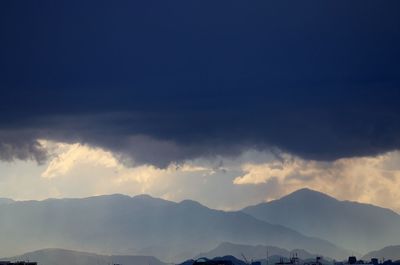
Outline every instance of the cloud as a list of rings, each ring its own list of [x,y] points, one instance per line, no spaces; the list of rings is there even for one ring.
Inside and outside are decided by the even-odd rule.
[[[259,164],[249,163],[242,165],[244,174],[235,178],[233,182],[237,185],[258,185],[262,183],[268,184],[271,181],[276,182],[281,194],[286,194],[300,188],[307,187],[324,192],[341,199],[351,200],[374,204],[394,209],[400,213],[400,197],[396,191],[400,188],[400,152],[396,151],[369,157],[345,158],[330,162],[325,162],[310,160],[306,160],[293,156],[287,154],[283,155],[283,160],[273,160]],[[270,197],[268,199],[274,199]]]
[[[23,11],[17,3],[0,3],[1,25],[14,25],[11,31],[8,26],[0,27],[0,74],[1,107],[0,118],[0,160],[31,159],[43,161],[46,155],[38,143],[39,139],[68,143],[80,143],[112,152],[127,163],[149,164],[165,168],[170,164],[207,156],[236,156],[249,149],[266,150],[276,148],[306,159],[331,161],[339,158],[374,155],[400,149],[400,82],[398,62],[400,44],[398,2],[377,2],[362,6],[357,2],[330,3],[300,2],[288,6],[280,2],[265,1],[257,3],[234,1],[229,3],[185,2],[146,3],[106,1],[100,4],[92,0],[78,6],[74,1],[65,4],[43,3],[40,12],[34,4],[28,4]]]
[[[0,129],[0,160],[6,161],[10,162],[16,160],[33,160],[40,164],[44,163],[47,159],[48,154],[46,149],[37,139],[31,138],[29,132],[17,132],[13,131],[3,132]]]
[[[112,153],[103,150],[98,148],[93,148],[77,143],[73,144],[69,144],[57,143],[41,140],[42,146],[52,149],[53,157],[50,161],[48,165],[46,170],[42,173],[42,177],[47,178],[51,178],[68,174],[71,170],[78,167],[86,164],[90,164],[94,166],[101,166],[106,168],[110,168],[119,169],[120,165]]]
[[[189,162],[179,165],[172,164],[166,168],[162,169],[149,165],[131,165],[128,167],[123,164],[111,153],[99,148],[94,148],[77,143],[73,144],[67,144],[41,140],[41,143],[50,150],[51,158],[41,174],[41,182],[48,186],[52,186],[53,196],[75,196],[82,197],[102,194],[117,193],[137,194],[144,193],[148,193],[165,198],[183,198],[176,195],[173,191],[178,187],[177,192],[185,188],[182,184],[182,179],[186,178],[206,176],[214,174],[214,169],[206,167],[200,164]]]
[[[15,161],[14,163],[0,163],[0,169],[2,173],[0,192],[2,196],[17,199],[45,199],[49,197],[86,197],[96,195],[119,193],[134,195],[146,193],[153,196],[175,201],[190,199],[196,200],[210,207],[228,210],[236,210],[246,206],[279,198],[297,189],[307,187],[324,192],[342,200],[350,200],[368,203],[390,208],[400,212],[400,198],[398,192],[400,185],[400,152],[396,151],[374,156],[341,159],[333,161],[322,161],[308,160],[282,152],[270,152],[251,150],[234,157],[217,156],[210,159],[198,158],[160,168],[150,165],[137,164],[128,166],[120,161],[115,154],[100,148],[96,148],[78,143],[68,144],[41,140],[40,144],[48,149],[49,161],[38,167],[32,162]]]

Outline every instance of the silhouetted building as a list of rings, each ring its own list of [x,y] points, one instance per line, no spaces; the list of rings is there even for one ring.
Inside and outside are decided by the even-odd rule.
[[[321,263],[322,257],[318,256],[317,256],[315,260],[316,261],[304,263],[303,265],[321,265]]]
[[[352,264],[356,265],[360,264],[369,265],[400,265],[400,264],[396,264],[390,260],[389,260],[382,262],[378,262],[380,261],[376,258],[371,258],[371,260],[370,261],[358,260],[357,259],[355,256],[349,256],[347,262],[334,262],[334,265],[348,265]]]
[[[300,262],[300,258],[299,260],[298,256],[296,252],[289,260],[288,262],[283,259],[285,258],[281,258],[279,262],[275,263],[277,265],[298,265]]]
[[[357,262],[357,258],[354,256],[349,256],[348,259],[348,264],[356,264]]]

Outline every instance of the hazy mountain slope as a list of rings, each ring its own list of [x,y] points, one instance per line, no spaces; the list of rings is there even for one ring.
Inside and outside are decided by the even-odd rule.
[[[10,204],[0,205],[0,234],[9,240],[1,244],[0,253],[3,257],[26,252],[32,249],[56,247],[102,253],[138,254],[155,256],[165,261],[182,261],[223,242],[230,242],[246,244],[258,244],[273,245],[291,249],[300,247],[311,252],[342,258],[349,253],[326,241],[314,238],[307,237],[297,232],[282,226],[269,224],[241,212],[227,212],[212,210],[192,201],[184,201],[180,203],[175,203],[146,196],[131,197],[119,195],[112,195],[78,199],[72,199],[17,202]]]
[[[41,265],[107,265],[112,264],[135,265],[167,265],[154,257],[144,256],[118,256],[100,255],[92,253],[74,251],[70,250],[58,249],[44,249],[9,258],[3,259],[4,260],[9,260],[13,261],[24,260],[36,261]]]
[[[322,193],[307,189],[303,189],[277,200],[245,208],[243,212],[247,213],[259,219],[272,223],[279,224],[292,228],[305,234],[323,238],[349,249],[365,253],[372,249],[375,249],[392,244],[400,243],[400,216],[391,210],[371,205],[345,201],[339,201]]]
[[[15,202],[11,199],[5,198],[0,198],[0,205],[3,204],[9,204]]]
[[[237,244],[230,243],[224,242],[215,248],[207,252],[199,254],[198,257],[204,257],[211,258],[226,255],[230,255],[234,256],[238,258],[242,258],[242,254],[246,256],[248,259],[252,259],[256,260],[267,259],[267,253],[269,257],[276,256],[285,257],[289,257],[293,255],[291,254],[297,253],[298,257],[302,259],[312,259],[317,256],[301,249],[296,249],[289,251],[285,249],[272,246],[257,245],[257,246]]]
[[[388,246],[379,250],[369,252],[361,258],[365,260],[369,260],[372,258],[376,258],[380,259],[384,258],[385,260],[390,259],[394,260],[392,261],[399,260],[400,260],[400,245],[395,245],[397,246]]]

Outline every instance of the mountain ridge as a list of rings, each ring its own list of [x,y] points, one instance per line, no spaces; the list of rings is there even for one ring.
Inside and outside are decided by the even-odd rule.
[[[2,258],[2,260],[15,261],[28,260],[37,262],[41,265],[107,265],[111,264],[138,265],[170,265],[152,256],[134,255],[107,255],[81,251],[58,248],[46,248],[25,253],[14,257]]]
[[[236,244],[228,242],[223,242],[215,248],[207,252],[198,254],[196,258],[204,257],[209,258],[227,255],[231,255],[239,258],[243,255],[250,258],[255,260],[259,260],[267,258],[267,255],[272,256],[289,257],[296,253],[300,259],[312,259],[319,255],[313,254],[301,249],[295,249],[289,250],[282,248],[274,246],[258,245],[250,245]]]
[[[385,259],[385,260],[390,259],[394,261],[399,260],[400,260],[400,245],[390,245],[392,246],[387,246],[381,249],[372,251],[366,254],[361,259],[368,260],[372,258]]]
[[[329,256],[342,257],[348,254],[348,251],[325,240],[307,236],[296,231],[278,224],[271,224],[257,219],[241,211],[231,212],[211,209],[194,201],[187,200],[177,203],[147,196],[138,196],[132,197],[121,195],[108,195],[77,199],[55,199],[40,201],[29,201],[0,205],[0,233],[12,239],[0,249],[0,254],[11,253],[22,253],[34,248],[43,248],[51,246],[68,249],[80,249],[84,251],[130,254],[154,256],[167,261],[180,261],[204,251],[225,241],[246,244],[271,244],[287,248],[294,248],[301,247],[310,251],[321,253]]]
[[[400,236],[400,215],[389,209],[368,204],[348,201],[341,201],[323,193],[309,189],[301,189],[274,201],[266,202],[244,208],[242,211],[264,221],[275,224],[280,224],[308,235],[326,239],[347,248],[361,253],[365,253],[372,249],[376,249],[398,242],[397,238]]]

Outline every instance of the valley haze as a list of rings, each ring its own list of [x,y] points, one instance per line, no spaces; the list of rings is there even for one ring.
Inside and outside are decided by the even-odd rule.
[[[260,250],[255,252],[254,246],[259,245],[266,252],[268,248],[271,254],[275,251],[277,255],[288,256],[294,248],[304,257],[321,255],[339,260],[344,259],[353,253],[363,254],[398,242],[400,227],[400,216],[389,209],[354,202],[340,201],[322,193],[308,189],[301,189],[277,200],[247,207],[241,211],[224,211],[210,209],[194,201],[186,200],[178,203],[143,195],[131,197],[119,194],[98,196],[80,199],[49,199],[42,201],[20,201],[2,200],[0,204],[0,233],[9,240],[1,244],[0,255],[4,257],[17,255],[37,249],[53,247],[114,255],[131,255],[152,256],[166,262],[180,262],[200,255],[209,256],[237,255],[246,252],[253,257],[261,258]]]

